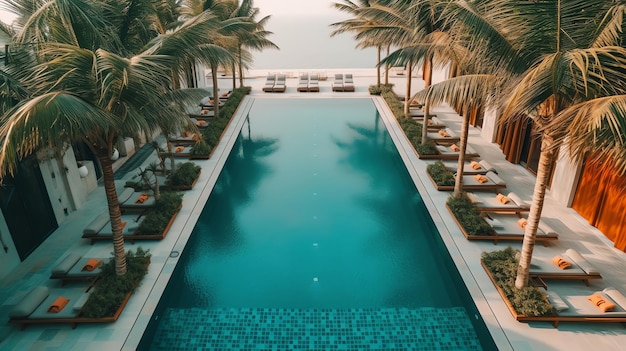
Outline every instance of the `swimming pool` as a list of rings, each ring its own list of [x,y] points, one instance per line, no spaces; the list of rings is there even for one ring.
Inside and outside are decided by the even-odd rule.
[[[268,99],[256,98],[245,122],[139,346],[143,350],[197,349],[224,350],[357,350],[380,349],[424,350],[475,350],[495,348],[473,306],[468,303],[467,293],[411,179],[371,99]]]

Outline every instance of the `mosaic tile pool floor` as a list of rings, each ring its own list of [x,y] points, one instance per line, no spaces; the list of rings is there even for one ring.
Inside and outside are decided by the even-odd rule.
[[[243,350],[247,351],[266,350],[416,350],[420,351],[459,350],[482,350],[467,313],[463,308],[430,308],[410,309],[402,308],[333,310],[329,309],[192,309],[170,309],[162,316],[161,327],[156,333],[150,350]]]

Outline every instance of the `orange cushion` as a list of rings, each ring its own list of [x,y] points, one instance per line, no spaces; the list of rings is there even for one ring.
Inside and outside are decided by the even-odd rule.
[[[522,218],[518,220],[517,223],[520,227],[524,229],[527,224],[527,219],[523,218]]]
[[[87,262],[82,269],[84,271],[92,271],[96,269],[102,261],[101,259],[90,258]]]
[[[438,134],[443,137],[447,137],[451,136],[444,130],[442,129],[440,130],[439,130]]]
[[[126,221],[122,221],[121,224],[121,226],[122,230],[123,230],[127,223]]]
[[[486,176],[482,175],[475,175],[474,177],[479,183],[483,184],[487,182],[488,180],[488,178]]]
[[[136,199],[135,203],[139,204],[143,204],[147,199],[148,201],[149,195],[147,194],[143,193]]]
[[[552,262],[561,269],[566,269],[571,267],[571,264],[566,260],[562,257],[557,255],[558,256],[556,256],[552,258]]]
[[[496,196],[496,198],[500,203],[504,204],[508,204],[510,201],[510,199],[504,195],[500,193]]]
[[[180,152],[184,151],[184,146],[178,146],[175,148],[175,152],[177,153],[181,153]]]
[[[60,296],[52,303],[48,309],[48,312],[54,313],[58,313],[59,312],[66,306],[70,299]]]
[[[593,294],[587,298],[594,306],[603,312],[606,312],[611,311],[615,308],[614,304],[608,301],[601,295],[597,293]]]
[[[203,120],[198,120],[196,124],[199,126],[204,126],[208,123],[207,122]]]
[[[452,144],[450,147],[451,150],[455,152],[459,152],[460,151],[460,147],[455,144]]]
[[[471,168],[475,169],[476,170],[480,169],[483,167],[479,163],[475,161],[471,161],[470,164]]]

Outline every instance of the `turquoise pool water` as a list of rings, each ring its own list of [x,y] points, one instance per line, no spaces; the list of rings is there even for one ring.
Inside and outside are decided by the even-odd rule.
[[[371,99],[267,99],[257,98],[220,175],[139,347],[146,350],[382,350],[478,350],[495,348],[475,310],[427,211]]]

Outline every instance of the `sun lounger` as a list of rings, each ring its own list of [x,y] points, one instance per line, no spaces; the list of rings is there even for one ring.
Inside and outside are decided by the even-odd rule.
[[[427,134],[428,139],[432,140],[438,144],[445,145],[456,143],[460,140],[460,137],[453,131],[449,128],[446,127],[437,131],[429,131]]]
[[[309,78],[308,74],[304,73],[300,75],[297,87],[297,89],[295,89],[299,92],[307,92],[309,91],[308,86],[309,82]]]
[[[353,92],[355,91],[355,87],[352,74],[345,74],[343,82],[343,91],[346,92]]]
[[[285,92],[286,90],[286,75],[284,74],[278,74],[272,90],[274,92]]]
[[[308,87],[308,91],[311,92],[318,92],[320,91],[319,84],[319,75],[317,74],[311,74],[309,77]]]
[[[486,160],[466,160],[464,164],[463,170],[463,174],[468,175],[485,174],[490,171],[497,174],[497,170]],[[454,160],[450,160],[446,161],[443,161],[446,166],[451,172],[456,173],[458,169],[458,161]]]
[[[192,146],[190,145],[178,145],[173,147],[171,151],[172,151],[172,156],[175,157],[184,158],[188,158],[191,156],[191,152]]]
[[[537,247],[533,253],[530,270],[530,276],[545,279],[581,280],[587,285],[589,285],[589,279],[602,279],[600,272],[587,260],[577,251],[573,249],[567,249],[565,252],[559,253],[552,252],[555,250],[542,250]],[[553,260],[557,256],[569,263],[569,267],[562,269],[557,266]]]
[[[343,86],[343,74],[335,74],[333,83],[332,84],[332,91],[337,92],[343,91],[344,87]]]
[[[232,91],[228,91],[228,92],[222,94],[217,98],[221,101],[224,102],[228,100],[232,94]]]
[[[125,209],[144,209],[152,207],[155,205],[155,199],[152,192],[148,192],[136,191],[132,188],[125,188],[118,196],[120,208]]]
[[[274,74],[268,74],[266,81],[262,89],[263,92],[273,92],[273,90],[275,83],[276,79],[276,75]]]
[[[437,115],[432,115],[430,119],[429,118],[427,127],[429,131],[437,131],[441,129],[447,128],[447,125],[436,116]]]
[[[207,96],[200,101],[200,104],[199,104],[202,109],[213,109],[215,105],[215,100],[213,97],[209,96]],[[220,107],[224,105],[224,101],[219,99],[218,100],[218,106],[220,106]]]
[[[67,323],[72,324],[74,328],[82,308],[88,297],[87,292],[88,286],[74,287],[52,288],[45,286],[38,286],[26,294],[19,303],[15,305],[9,313],[9,322],[19,324],[24,328],[27,324],[50,324]],[[56,312],[52,312],[50,308],[54,305],[61,308]],[[64,301],[59,305],[61,300]]]
[[[82,238],[90,239],[92,245],[97,240],[111,240],[113,235],[108,210],[98,215],[85,229],[84,227]],[[138,240],[151,240],[162,239],[162,236],[135,234],[144,217],[141,212],[136,213],[126,213],[121,215],[121,221],[126,223],[123,228],[123,233],[125,240],[133,241]]]
[[[481,193],[476,193],[468,192],[467,196],[471,202],[475,205],[478,211],[495,212],[504,212],[515,213],[528,212],[531,206],[530,202],[521,199],[516,193],[512,192],[505,194]],[[506,197],[503,201],[498,195]]]
[[[199,119],[195,117],[190,117],[191,121],[200,129],[208,127],[209,124],[207,120],[201,118]]]
[[[523,218],[516,214],[508,214],[489,212],[484,212],[486,221],[494,230],[494,236],[477,236],[473,235],[465,236],[470,240],[493,240],[497,245],[497,241],[504,240],[522,241],[524,237],[524,229],[518,223],[518,221]],[[540,221],[535,241],[546,243],[545,242],[558,239],[559,234],[555,231],[543,221]]]
[[[75,253],[69,253],[62,258],[52,269],[50,279],[60,279],[62,282],[80,280],[93,280],[99,276],[101,266],[109,259],[94,257],[83,257],[82,255]]]
[[[459,151],[455,151],[454,147],[456,144],[451,145],[436,145],[437,153],[435,154],[422,154],[418,153],[418,157],[421,159],[435,159],[450,160],[454,160],[458,159]],[[469,159],[481,156],[468,144],[466,149],[466,153],[465,158]]]
[[[190,145],[194,144],[199,140],[201,139],[201,136],[195,134],[183,133],[184,134],[170,136],[168,139],[170,143],[177,145]]]
[[[499,189],[506,188],[506,183],[496,174],[492,172],[488,172],[484,175],[463,175],[463,190],[495,190]],[[454,185],[439,185],[435,183],[430,174],[428,174],[436,189],[442,191],[450,191],[454,190]],[[485,181],[481,182],[475,178],[480,176],[484,177]]]

